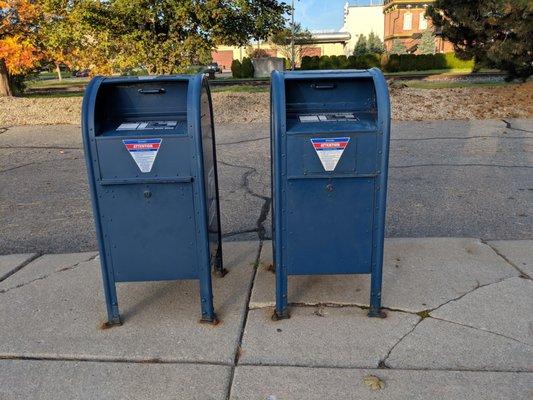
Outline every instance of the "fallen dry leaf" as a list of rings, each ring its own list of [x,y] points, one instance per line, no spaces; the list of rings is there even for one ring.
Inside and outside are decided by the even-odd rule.
[[[370,390],[375,390],[375,391],[384,389],[385,385],[385,383],[377,377],[372,375],[368,375],[363,378],[363,383],[368,386],[372,389]]]

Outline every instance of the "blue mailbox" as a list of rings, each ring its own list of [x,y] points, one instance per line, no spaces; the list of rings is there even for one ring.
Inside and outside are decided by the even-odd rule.
[[[273,72],[271,87],[271,130],[274,264],[276,272],[276,309],[273,319],[288,318],[287,295],[288,275],[358,274],[371,274],[371,294],[369,316],[385,317],[381,307],[381,290],[390,126],[390,104],[387,84],[380,70],[374,69],[358,71],[339,71]]]
[[[221,236],[214,129],[211,98],[208,84],[202,75],[182,76],[94,78],[87,87],[82,106],[82,133],[100,257],[109,324],[121,324],[115,282],[199,279],[202,317],[203,322],[217,323],[212,300],[211,265],[223,276],[225,272],[222,263]]]

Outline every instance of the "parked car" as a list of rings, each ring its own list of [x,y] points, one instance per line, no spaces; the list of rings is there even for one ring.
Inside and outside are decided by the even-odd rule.
[[[88,77],[90,71],[86,69],[87,70],[82,70],[73,72],[73,76],[77,78],[86,77]]]
[[[214,62],[207,64],[207,69],[210,70],[214,71],[216,73],[221,73],[222,71],[218,64],[219,63]]]

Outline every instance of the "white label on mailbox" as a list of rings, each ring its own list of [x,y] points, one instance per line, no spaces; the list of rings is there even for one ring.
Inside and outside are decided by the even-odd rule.
[[[148,139],[130,139],[122,140],[127,150],[135,161],[141,172],[146,173],[150,172],[154,163],[162,141],[161,138],[153,138]]]
[[[311,139],[312,144],[320,160],[325,171],[334,171],[340,159],[350,140],[350,137],[339,137],[335,138],[317,138]]]

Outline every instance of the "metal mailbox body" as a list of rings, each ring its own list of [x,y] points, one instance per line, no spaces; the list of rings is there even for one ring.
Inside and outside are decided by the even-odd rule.
[[[203,321],[216,322],[213,306],[211,278],[211,266],[222,272],[221,234],[214,130],[211,99],[208,85],[202,75],[184,76],[94,78],[87,87],[82,106],[82,133],[102,270],[109,324],[120,323],[116,286],[117,282],[199,279]]]
[[[385,213],[390,127],[390,104],[387,84],[380,70],[374,69],[358,71],[339,71],[273,72],[271,86],[271,139],[272,161],[273,235],[274,260],[276,272],[276,318],[287,317],[287,293],[288,275],[359,274],[371,274],[371,299],[369,316],[381,316],[381,291]]]

